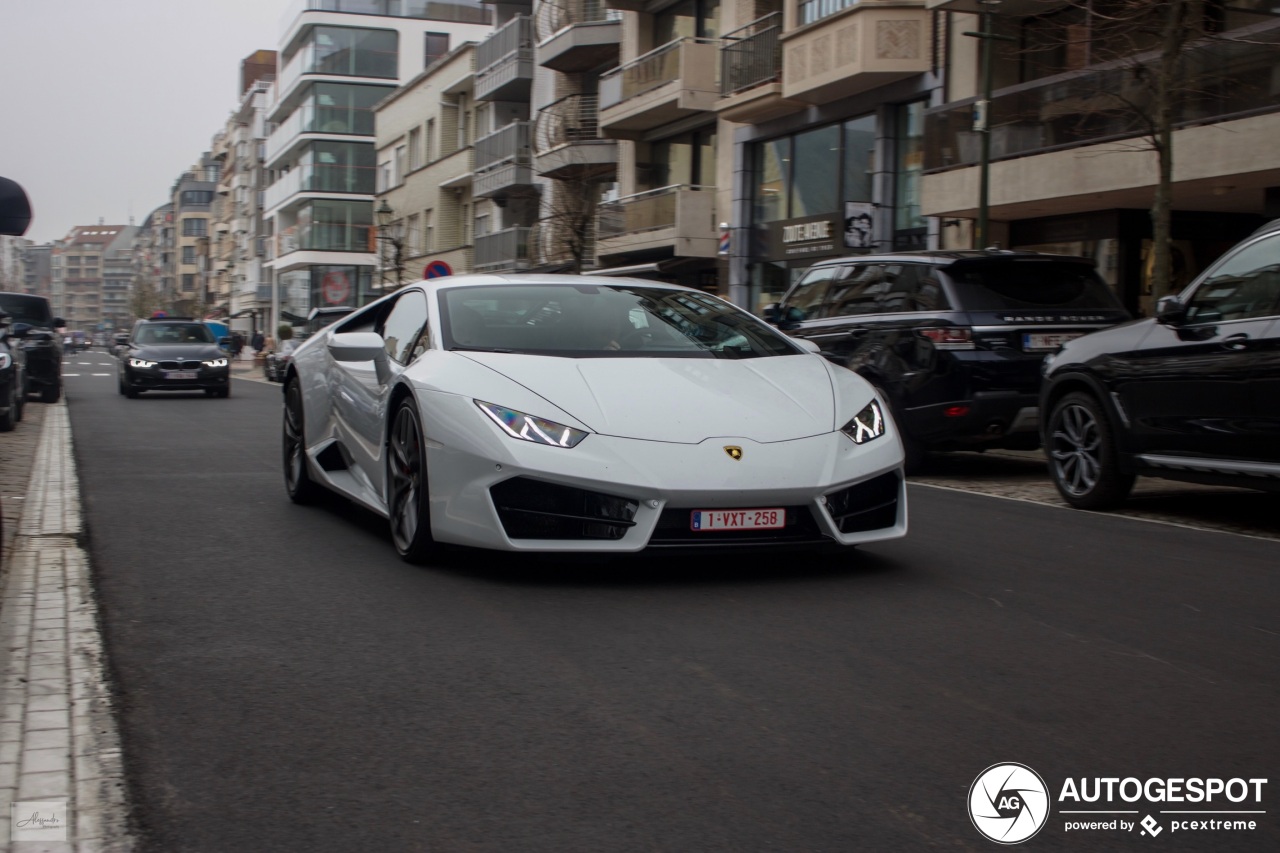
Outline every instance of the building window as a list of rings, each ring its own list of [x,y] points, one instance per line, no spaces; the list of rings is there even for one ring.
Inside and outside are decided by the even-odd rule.
[[[428,253],[434,250],[433,210],[426,210],[423,215],[423,240],[421,248],[423,253]]]
[[[394,186],[400,186],[404,181],[406,173],[407,151],[406,146],[402,145],[395,148],[394,157]]]
[[[834,14],[846,8],[856,5],[860,0],[803,0],[799,7],[799,21],[800,25],[808,24]]]
[[[196,263],[195,246],[182,246],[182,264],[192,264]]]
[[[185,206],[190,205],[207,205],[212,203],[214,191],[198,190],[186,190],[181,193],[180,198],[181,204]]]
[[[425,162],[430,163],[434,161],[436,156],[435,151],[435,134],[436,122],[434,118],[427,120],[425,134]]]
[[[480,214],[475,217],[474,232],[474,236],[478,238],[490,234],[490,216],[487,214]]]
[[[207,233],[207,220],[199,218],[184,218],[182,222],[182,234],[185,236],[205,236]]]
[[[923,247],[922,240],[927,228],[927,219],[921,215],[920,196],[923,165],[923,151],[924,101],[901,105],[895,110],[896,128],[896,180],[894,230],[894,249]]]
[[[419,252],[421,244],[421,237],[420,226],[421,220],[420,216],[416,214],[412,214],[407,219],[407,228],[405,242],[405,249],[408,254],[413,255]]]
[[[392,162],[390,160],[382,162],[378,165],[377,178],[375,192],[383,192],[391,188],[392,184]]]
[[[397,78],[398,33],[393,30],[378,30],[321,26],[315,28],[312,42],[306,49],[312,54],[303,58],[303,67],[310,72],[350,76],[388,78]]]
[[[796,218],[837,211],[838,183],[832,176],[832,165],[840,150],[840,127],[835,124],[797,134],[794,138],[790,206],[790,218]]]
[[[719,34],[719,0],[684,0],[653,15],[653,47],[658,47],[681,38],[717,38]]]
[[[195,290],[195,274],[182,274],[181,279],[181,288],[184,293],[193,293]]]
[[[421,132],[420,128],[414,128],[410,130],[408,139],[409,159],[409,171],[417,170],[422,164],[421,137]]]
[[[425,37],[425,56],[424,67],[429,66],[434,62],[448,53],[450,37],[448,33],[426,32]]]

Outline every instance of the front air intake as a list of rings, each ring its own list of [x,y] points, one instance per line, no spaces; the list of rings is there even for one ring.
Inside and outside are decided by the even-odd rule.
[[[897,523],[900,488],[900,479],[897,472],[890,472],[826,496],[826,506],[841,533],[846,534],[894,527]]]
[[[490,487],[490,495],[507,536],[513,539],[599,540],[619,540],[633,525],[639,502],[635,500],[527,478],[517,477]]]

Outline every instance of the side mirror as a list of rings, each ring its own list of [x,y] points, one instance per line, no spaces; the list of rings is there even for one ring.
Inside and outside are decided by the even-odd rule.
[[[819,345],[813,341],[805,338],[792,338],[792,341],[805,351],[814,354],[821,354],[821,349]]]
[[[328,351],[335,360],[341,362],[374,362],[379,384],[385,384],[390,379],[389,358],[382,336],[372,332],[350,332],[332,335],[328,343]]]
[[[1178,296],[1174,295],[1161,297],[1157,302],[1156,309],[1156,322],[1166,325],[1175,326],[1181,325],[1186,319],[1186,307]]]
[[[762,317],[767,323],[776,324],[779,319],[779,303],[770,303],[762,308]]]

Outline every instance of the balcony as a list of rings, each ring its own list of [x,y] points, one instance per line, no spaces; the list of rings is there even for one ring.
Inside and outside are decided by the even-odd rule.
[[[988,108],[992,162],[1146,135],[1142,111],[1132,106],[1149,102],[1151,95],[1145,79],[1134,74],[1134,64],[1126,61],[1088,70],[1069,72],[996,91]],[[1189,127],[1280,110],[1280,86],[1275,45],[1259,41],[1212,41],[1183,50],[1179,94],[1172,106],[1175,127]],[[925,126],[925,170],[934,171],[977,165],[980,155],[980,134],[973,129],[974,99],[965,99],[927,112]],[[1139,57],[1138,61],[1150,61],[1155,57]],[[1274,39],[1278,24],[1268,37]]]
[[[474,271],[478,273],[512,272],[530,269],[529,242],[530,227],[513,227],[492,233],[475,237],[474,244]]]
[[[307,104],[298,108],[270,134],[266,144],[266,162],[271,165],[300,142],[305,141],[304,134],[313,134],[372,137],[375,133],[374,110],[368,109]]]
[[[806,105],[782,99],[781,90],[782,65],[781,38],[783,22],[782,12],[773,12],[721,37],[719,53],[721,98],[716,106],[717,114],[728,120],[747,123],[767,121],[801,109]]]
[[[494,32],[476,47],[475,58],[474,97],[479,100],[502,101],[528,101],[530,94],[534,70],[533,21],[528,15],[518,15]]]
[[[623,138],[638,138],[643,132],[686,117],[713,110],[719,98],[719,86],[716,80],[718,44],[716,40],[687,38],[673,41],[604,74],[600,79],[600,125],[607,136]]]
[[[376,170],[371,167],[356,167],[326,164],[322,165],[304,165],[285,174],[264,192],[264,209],[272,210],[287,202],[292,196],[302,193],[328,193],[355,194],[372,196],[375,192]]]
[[[539,175],[562,180],[575,180],[607,177],[616,171],[618,160],[618,147],[615,141],[601,137],[598,120],[598,97],[593,95],[571,95],[547,106],[540,111],[534,127],[535,166]]]
[[[716,257],[717,237],[714,219],[714,188],[677,185],[653,190],[618,199],[600,206],[598,232],[598,254],[601,259],[641,254],[673,254],[680,257]]]
[[[783,51],[782,97],[808,104],[824,104],[929,71],[931,58],[930,41],[930,12],[918,3],[898,5],[854,5],[821,17],[826,0],[809,0],[800,6],[801,20],[813,21],[781,36]]]
[[[532,187],[533,181],[530,147],[531,123],[526,121],[516,121],[497,131],[476,140],[474,150],[473,197],[501,198]]]
[[[537,21],[538,49],[538,63],[544,67],[563,72],[580,72],[595,68],[618,57],[622,38],[621,12],[606,7],[604,0],[561,0],[561,3],[544,3],[539,6]]]

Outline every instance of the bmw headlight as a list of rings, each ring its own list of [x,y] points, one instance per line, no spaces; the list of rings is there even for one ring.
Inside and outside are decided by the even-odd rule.
[[[137,368],[156,368],[157,362],[147,360],[143,359],[130,357],[129,362],[130,367]]]
[[[476,405],[512,438],[550,446],[565,447],[574,447],[587,436],[587,432],[493,404],[477,400]]]
[[[226,367],[229,363],[228,358],[222,357],[203,361],[203,365],[207,367],[214,368]]]
[[[882,406],[877,400],[873,399],[866,407],[853,417],[851,421],[843,427],[841,431],[853,440],[855,444],[861,445],[881,436],[885,433],[886,424]]]

